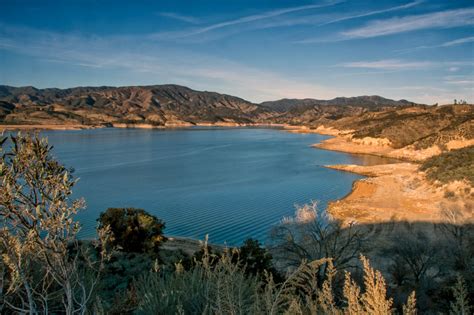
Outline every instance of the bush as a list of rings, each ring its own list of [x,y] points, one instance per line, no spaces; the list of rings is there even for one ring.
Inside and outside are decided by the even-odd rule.
[[[8,144],[6,138],[0,139],[0,314],[71,314],[75,313],[86,314],[93,300],[96,288],[104,263],[109,257],[104,245],[110,235],[106,229],[98,229],[99,238],[94,245],[101,249],[93,256],[90,250],[92,246],[85,246],[76,238],[81,226],[74,218],[84,205],[83,200],[72,200],[72,189],[76,181],[67,168],[54,158],[47,140],[35,136],[18,134],[10,137]]]
[[[386,285],[381,273],[373,269],[366,258],[361,256],[364,273],[364,288],[359,287],[351,277],[349,273],[345,274],[344,290],[342,298],[336,297],[333,286],[333,278],[337,271],[329,258],[308,262],[302,262],[296,270],[290,273],[283,283],[275,283],[269,274],[263,279],[246,273],[241,263],[234,264],[229,253],[223,253],[215,265],[209,264],[210,256],[205,246],[202,259],[188,271],[182,269],[178,263],[175,273],[164,273],[156,270],[142,276],[136,283],[136,295],[138,299],[137,314],[381,314],[379,315],[392,314],[392,300],[387,297]],[[320,286],[316,280],[320,265],[327,262],[328,268]],[[416,313],[414,293],[405,307],[409,315]]]
[[[101,214],[98,220],[100,224],[99,228],[109,226],[113,235],[113,239],[110,245],[117,246],[126,252],[151,253],[157,254],[160,246],[165,239],[163,232],[165,225],[163,221],[148,213],[142,209],[130,208],[110,208]]]
[[[255,240],[249,237],[244,243],[238,250],[234,255],[232,261],[235,262],[240,262],[245,268],[246,273],[254,275],[263,275],[265,271],[270,272],[275,276],[277,273],[272,263],[272,256],[267,249],[263,248],[258,240]]]
[[[338,269],[343,269],[351,267],[357,259],[359,253],[364,252],[365,241],[373,234],[371,230],[364,228],[352,223],[345,227],[338,221],[333,219],[327,212],[322,209],[318,208],[316,202],[313,202],[302,206],[297,206],[295,216],[286,218],[279,224],[274,226],[270,232],[269,249],[274,258],[278,263],[279,267],[287,267],[291,269],[300,265],[303,260],[310,261],[322,259],[330,257],[334,266]],[[326,272],[327,264],[326,262],[319,267],[319,283]]]

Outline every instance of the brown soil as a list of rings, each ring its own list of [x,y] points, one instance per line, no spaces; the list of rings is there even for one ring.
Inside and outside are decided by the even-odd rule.
[[[413,163],[397,163],[392,164],[368,166],[350,165],[338,165],[328,166],[329,168],[361,174],[369,177],[355,182],[351,193],[341,200],[331,202],[328,207],[328,211],[332,216],[345,222],[371,223],[393,221],[410,221],[439,222],[447,220],[444,213],[445,209],[459,209],[464,220],[470,221],[474,218],[472,208],[474,201],[472,197],[463,193],[468,184],[458,183],[456,188],[450,187],[450,191],[455,191],[454,196],[446,196],[447,186],[436,186],[427,181],[423,172],[418,171],[418,165]]]

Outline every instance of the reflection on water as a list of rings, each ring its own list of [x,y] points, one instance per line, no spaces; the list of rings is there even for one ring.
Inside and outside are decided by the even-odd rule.
[[[75,196],[84,197],[88,208],[78,216],[83,226],[81,237],[91,237],[95,235],[96,220],[101,212],[110,207],[135,207],[142,208],[166,221],[166,234],[203,239],[208,232],[211,242],[219,243],[238,244],[250,236],[264,241],[271,226],[294,213],[294,205],[318,200],[321,207],[326,207],[328,201],[340,198],[350,191],[353,181],[362,177],[356,174],[327,169],[322,165],[335,164],[374,164],[386,160],[375,156],[358,156],[316,149],[310,146],[329,137],[312,134],[293,134],[278,130],[266,129],[217,129],[201,128],[197,130],[166,130],[106,129],[71,131],[44,131],[55,148],[54,153],[62,162],[76,170],[75,175],[81,179],[75,188]]]
[[[349,164],[364,165],[368,165],[366,166],[385,164],[400,163],[401,161],[397,159],[391,158],[381,157],[373,155],[363,154],[351,154],[350,157],[352,158],[352,162]]]

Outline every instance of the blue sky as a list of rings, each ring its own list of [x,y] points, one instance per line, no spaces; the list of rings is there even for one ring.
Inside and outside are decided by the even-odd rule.
[[[326,99],[338,96],[379,95],[396,99],[406,99],[430,104],[451,102],[455,98],[474,102],[474,5],[473,1],[443,0],[366,1],[362,0],[292,1],[223,0],[207,1],[145,1],[71,0],[47,1],[0,0],[0,84],[17,86],[32,85],[40,88],[49,87],[146,85],[172,83],[185,85],[195,89],[214,91],[235,95],[256,102],[285,98],[313,98]]]

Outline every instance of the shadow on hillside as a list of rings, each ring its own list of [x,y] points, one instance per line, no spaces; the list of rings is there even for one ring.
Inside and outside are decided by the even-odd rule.
[[[274,263],[281,269],[290,268],[302,260],[310,261],[324,257],[332,257],[338,270],[339,289],[343,287],[344,270],[351,272],[355,279],[362,283],[361,267],[358,262],[358,258],[362,254],[369,258],[374,268],[381,271],[387,283],[388,295],[394,297],[394,304],[399,310],[411,292],[416,291],[418,307],[421,312],[435,312],[448,313],[450,305],[447,301],[453,301],[453,288],[458,276],[462,277],[467,285],[468,294],[474,302],[474,223],[457,224],[454,216],[446,218],[450,223],[416,222],[395,221],[380,223],[351,225],[343,227],[334,222],[323,224],[316,222],[308,222],[288,225],[282,224],[272,230],[268,247],[274,258]]]

